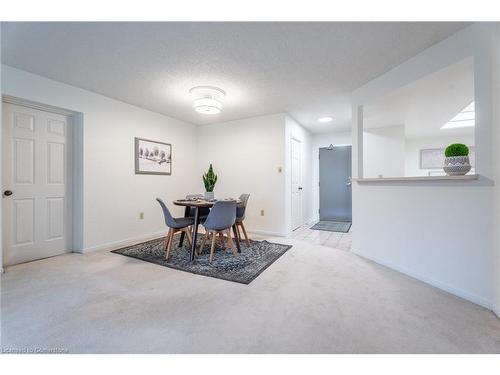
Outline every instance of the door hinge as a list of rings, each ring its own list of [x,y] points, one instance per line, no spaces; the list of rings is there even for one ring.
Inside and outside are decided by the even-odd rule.
[[[320,213],[320,209],[318,209],[318,215]]]
[[[320,187],[320,182],[318,182],[318,186]]]

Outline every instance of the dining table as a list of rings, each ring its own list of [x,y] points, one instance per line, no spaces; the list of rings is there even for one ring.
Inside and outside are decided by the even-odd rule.
[[[177,206],[181,206],[185,207],[184,217],[190,217],[191,209],[192,207],[194,210],[194,221],[192,233],[192,244],[191,249],[190,260],[193,261],[195,257],[196,249],[196,245],[198,233],[198,229],[200,222],[200,208],[211,208],[218,200],[207,200],[198,198],[196,199],[181,199],[173,201],[173,204]],[[233,224],[232,228],[237,249],[238,253],[241,253],[241,249],[239,239],[238,232],[236,228],[236,224]],[[182,231],[179,243],[179,247],[183,247],[184,236],[186,235]],[[237,199],[229,199],[237,202],[237,204],[242,203]]]

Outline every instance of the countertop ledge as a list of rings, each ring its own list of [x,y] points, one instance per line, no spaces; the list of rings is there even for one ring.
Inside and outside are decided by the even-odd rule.
[[[371,178],[353,178],[352,180],[359,183],[368,182],[383,182],[406,181],[454,181],[479,180],[479,174],[469,174],[471,175],[453,176],[433,176],[399,177],[393,177]]]

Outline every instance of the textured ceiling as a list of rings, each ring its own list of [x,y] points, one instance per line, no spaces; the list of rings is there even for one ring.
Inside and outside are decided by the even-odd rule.
[[[138,106],[196,124],[205,124],[280,112],[286,112],[313,132],[324,132],[348,128],[351,115],[350,92],[466,26],[465,23],[143,23],[2,23],[2,63],[102,94]],[[195,85],[215,85],[227,91],[222,114],[210,116],[194,113],[188,90]],[[318,124],[317,117],[328,116],[335,118],[331,124]]]

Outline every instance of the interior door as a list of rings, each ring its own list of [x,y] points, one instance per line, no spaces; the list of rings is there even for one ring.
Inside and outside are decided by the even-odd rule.
[[[338,147],[320,148],[319,153],[320,211],[320,220],[341,221],[348,222],[352,222],[351,160],[351,146],[336,146]]]
[[[301,164],[301,142],[293,138],[291,140],[291,197],[292,201],[291,208],[291,212],[292,230],[296,229],[303,224],[302,201],[302,187]]]
[[[70,165],[70,133],[69,118],[62,115],[3,102],[2,118],[3,144],[2,160],[3,194],[3,264],[7,266],[60,254],[71,250],[71,173],[67,173]]]

